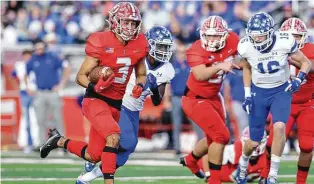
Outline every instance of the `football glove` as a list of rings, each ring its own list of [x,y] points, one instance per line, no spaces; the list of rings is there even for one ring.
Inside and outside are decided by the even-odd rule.
[[[301,71],[300,71],[297,76],[296,78],[292,79],[292,80],[286,88],[285,91],[293,93],[297,92],[299,89],[303,80],[305,79],[306,73],[305,73]]]
[[[113,73],[106,79],[108,80],[104,80],[104,77],[102,73],[102,75],[98,81],[94,88],[94,90],[96,93],[100,93],[107,88],[114,82],[115,74]]]
[[[132,94],[132,96],[137,99],[138,98],[140,97],[143,91],[143,84],[139,83],[137,84],[133,87]]]
[[[149,73],[147,76],[147,81],[148,85],[151,90],[158,88],[157,81],[156,83],[156,78],[153,74]]]
[[[242,108],[245,109],[243,110],[247,112],[247,114],[250,114],[252,107],[252,98],[250,97],[246,97],[244,102],[242,104]]]

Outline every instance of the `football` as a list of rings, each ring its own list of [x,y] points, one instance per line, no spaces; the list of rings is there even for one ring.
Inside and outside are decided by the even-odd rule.
[[[107,80],[109,76],[113,73],[113,70],[111,68],[103,66],[97,66],[90,71],[92,72],[90,72],[88,77],[91,82],[96,84],[101,76],[103,73],[104,75],[104,80]]]

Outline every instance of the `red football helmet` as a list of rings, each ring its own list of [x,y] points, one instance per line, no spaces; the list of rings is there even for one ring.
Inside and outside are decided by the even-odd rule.
[[[225,47],[227,37],[228,33],[228,26],[225,20],[224,20],[219,16],[210,16],[203,22],[201,27],[200,30],[200,35],[202,46],[206,51],[209,51],[214,52],[218,50],[220,50]],[[207,41],[206,36],[221,36],[219,40],[213,40],[215,41],[208,40]]]
[[[298,42],[299,49],[300,48],[302,48],[304,46],[307,35],[307,30],[306,26],[304,22],[298,18],[289,18],[288,20],[284,21],[284,22],[281,27],[280,30],[284,32],[287,32],[293,34],[302,36],[301,37],[301,38]]]
[[[141,17],[139,9],[133,4],[129,2],[121,2],[117,4],[109,11],[109,16],[110,30],[117,34],[117,35],[121,36],[122,39],[126,41],[133,39],[136,39],[140,31],[141,25]],[[133,26],[132,23],[136,23]]]

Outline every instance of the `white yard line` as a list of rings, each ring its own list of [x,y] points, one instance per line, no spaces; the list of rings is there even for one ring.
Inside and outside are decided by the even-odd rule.
[[[130,159],[137,159],[135,160],[142,159],[163,159],[172,160],[177,159],[176,155],[172,152],[136,152],[132,154],[131,153]],[[39,153],[31,153],[28,155],[25,154],[21,151],[3,151],[1,152],[2,156],[22,158],[33,158],[38,157],[39,159]],[[75,155],[71,154],[70,153],[65,156],[60,155],[60,152],[54,152],[56,151],[49,153],[49,157],[60,158],[77,158]],[[293,161],[298,159],[298,156],[296,155],[287,155],[289,156],[284,155],[281,160],[288,161]]]
[[[120,181],[130,181],[135,180],[139,181],[144,180],[168,180],[187,179],[194,179],[197,177],[191,176],[146,176],[144,177],[116,177],[115,180]],[[15,182],[22,181],[74,181],[77,179],[75,178],[2,178],[0,181],[17,181]],[[295,178],[295,175],[279,175],[279,178]],[[310,176],[308,177],[312,177],[314,176]],[[99,180],[101,180],[100,178]],[[287,182],[286,184],[288,184]]]
[[[66,164],[77,165],[81,165],[85,162],[82,160],[82,161],[70,159],[39,159],[19,158],[2,158],[1,160],[1,164]],[[126,165],[133,165],[152,166],[180,166],[179,162],[177,161],[171,161],[153,160],[129,160]]]

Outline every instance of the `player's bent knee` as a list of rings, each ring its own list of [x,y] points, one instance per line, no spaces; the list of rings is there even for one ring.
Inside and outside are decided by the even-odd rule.
[[[221,131],[223,132],[219,133],[213,137],[213,142],[216,142],[221,144],[226,145],[229,143],[230,138],[230,134],[228,130],[224,131]]]
[[[299,138],[299,145],[301,152],[306,153],[311,153],[313,150],[313,137],[312,139],[309,135],[309,137]]]
[[[88,162],[96,163],[100,161],[101,160],[101,156],[102,150],[97,151],[99,150],[95,151],[95,152],[88,151],[90,152],[85,152],[85,160],[90,161]]]
[[[120,135],[118,134],[112,134],[106,137],[106,146],[113,147],[118,147],[120,138]]]
[[[248,140],[247,143],[249,149],[252,150],[256,149],[259,145],[260,143],[256,141],[250,140]]]
[[[90,156],[86,151],[85,153],[85,160],[86,160],[92,163],[96,163],[100,161],[100,156],[97,158],[98,157],[92,158],[91,154]]]
[[[285,131],[286,127],[285,123],[284,123],[280,121],[276,122],[275,122],[273,126],[274,127],[273,130],[275,132],[283,132],[285,135]]]

